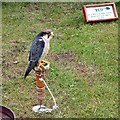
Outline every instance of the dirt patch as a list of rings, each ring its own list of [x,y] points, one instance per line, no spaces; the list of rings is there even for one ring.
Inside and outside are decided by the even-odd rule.
[[[23,73],[24,69],[23,67],[18,68],[20,67],[15,68],[15,67],[11,69],[9,68],[10,69],[6,69],[2,71],[2,75],[5,81],[6,80],[10,80],[17,79],[19,75],[23,76],[24,72]]]
[[[15,79],[20,75],[23,75],[25,70],[25,68],[24,64],[22,65],[24,66],[19,65],[22,63],[20,62],[24,63],[24,61],[26,62],[26,59],[23,58],[25,58],[24,55],[25,51],[27,48],[26,44],[25,46],[25,41],[23,41],[11,40],[11,41],[7,47],[9,48],[5,49],[3,47],[2,60],[2,69],[3,67],[2,72],[3,78],[8,80]],[[24,59],[21,59],[22,58]]]
[[[49,57],[53,60],[59,62],[59,61],[63,61],[74,62],[76,60],[76,56],[74,52],[72,51],[68,51],[68,52],[57,54],[53,54]]]
[[[77,72],[81,75],[92,75],[96,74],[96,66],[92,65],[90,65],[79,63],[80,64],[76,64],[76,68]]]
[[[71,70],[75,72],[73,73],[77,73],[75,74],[82,76],[80,75],[85,76],[95,75],[97,70],[97,67],[94,65],[89,65],[81,62],[80,59],[78,62],[77,55],[72,51],[66,51],[68,52],[57,54],[49,54],[49,59],[51,59],[51,61],[55,61],[60,63],[62,67],[63,65],[64,66],[63,68],[67,69],[67,70],[71,69]]]

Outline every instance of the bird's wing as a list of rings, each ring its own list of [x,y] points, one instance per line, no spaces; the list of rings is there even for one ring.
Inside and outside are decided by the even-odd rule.
[[[38,62],[43,52],[44,46],[45,46],[45,42],[41,39],[35,39],[32,43],[32,45],[30,51],[29,57],[29,61]]]

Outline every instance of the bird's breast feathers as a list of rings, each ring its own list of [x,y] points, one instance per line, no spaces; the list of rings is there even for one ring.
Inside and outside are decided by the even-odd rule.
[[[48,54],[50,47],[50,41],[46,40],[42,40],[46,43],[45,44],[42,55],[41,54],[41,59],[45,59],[43,58]]]

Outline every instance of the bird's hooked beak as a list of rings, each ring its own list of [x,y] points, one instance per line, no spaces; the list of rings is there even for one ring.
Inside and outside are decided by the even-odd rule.
[[[51,36],[54,37],[54,32],[51,32]]]

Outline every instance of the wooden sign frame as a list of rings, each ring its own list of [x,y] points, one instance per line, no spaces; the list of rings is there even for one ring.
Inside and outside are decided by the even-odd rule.
[[[88,22],[86,23],[91,22],[98,22],[107,21],[114,20],[118,20],[118,16],[116,8],[115,3],[106,3],[102,4],[95,4],[87,5],[83,5],[82,9],[83,9],[84,16],[85,22]]]

